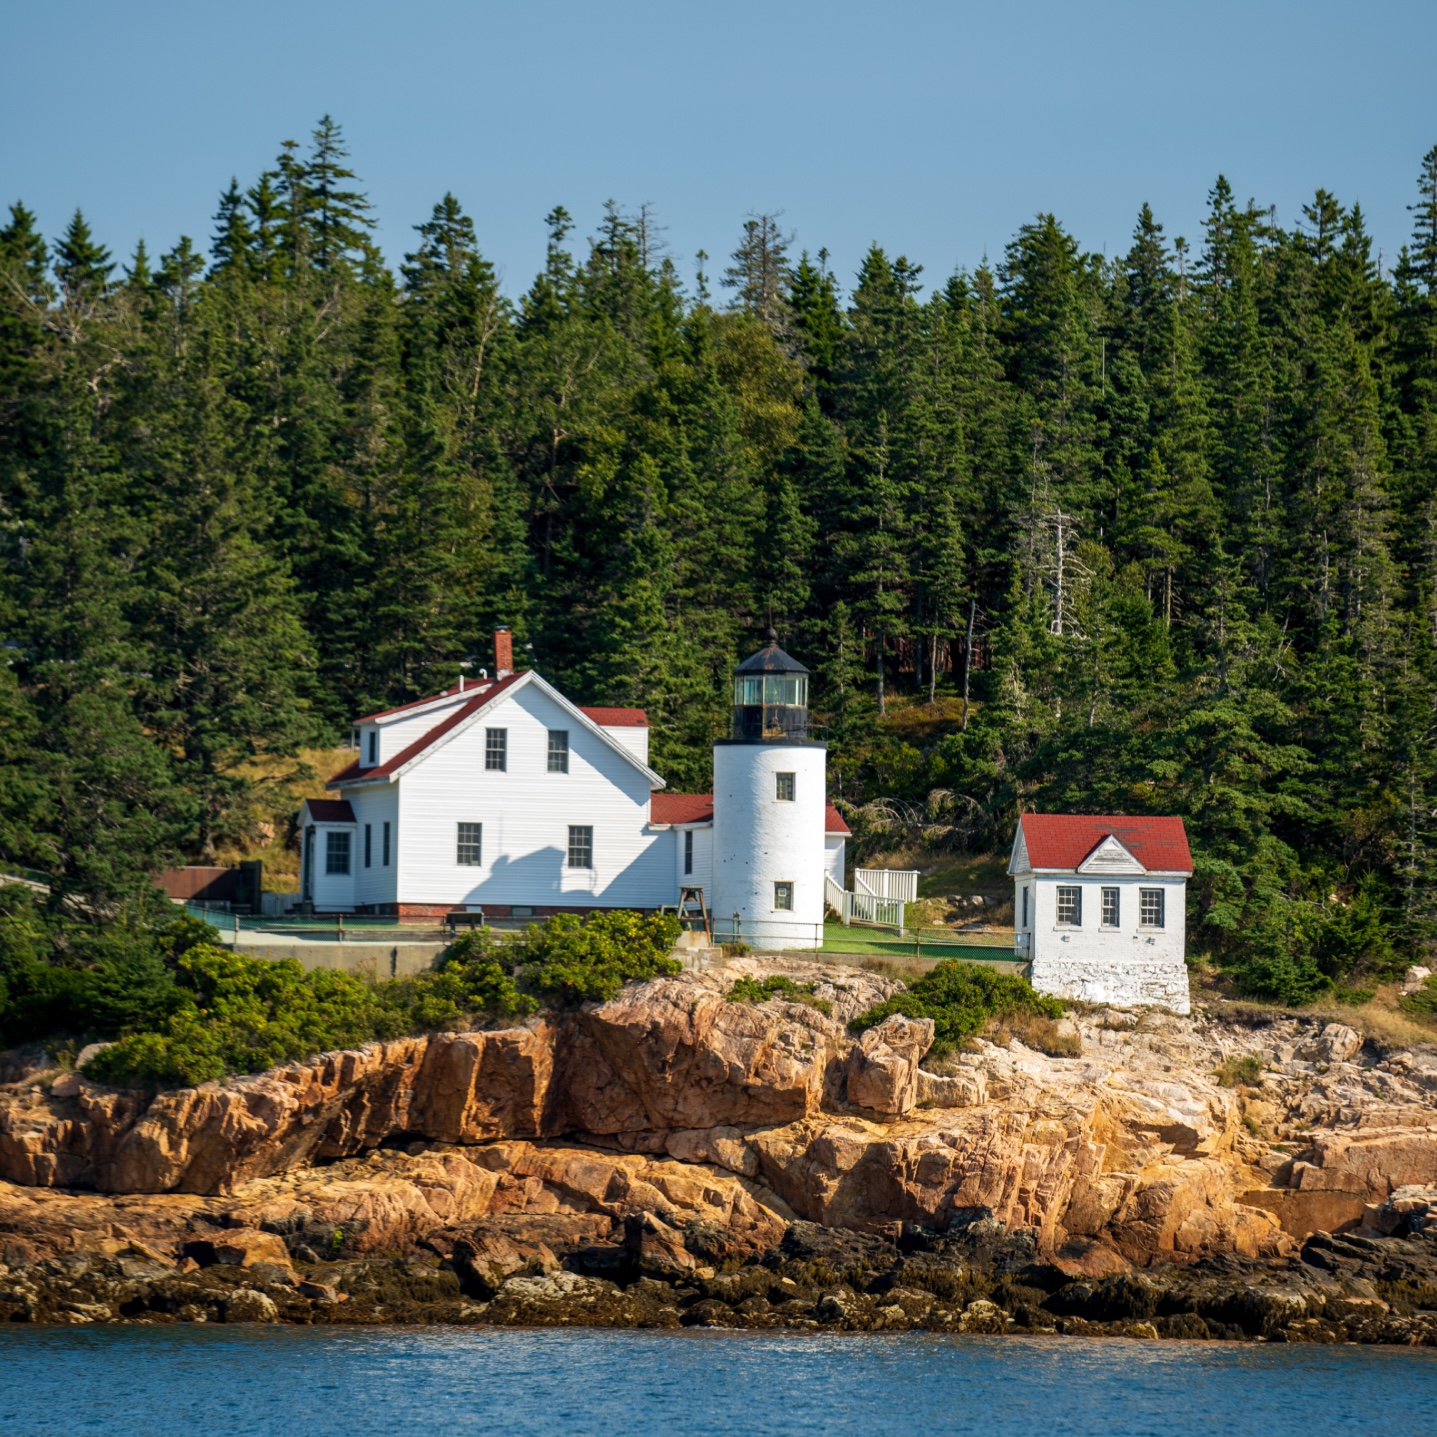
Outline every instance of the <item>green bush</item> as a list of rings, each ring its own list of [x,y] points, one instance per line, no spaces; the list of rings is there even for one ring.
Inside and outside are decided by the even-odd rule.
[[[1429,1017],[1437,1016],[1437,973],[1426,979],[1422,987],[1415,992],[1398,998],[1399,1006],[1405,1011],[1416,1016]]]
[[[1054,1019],[1066,1011],[1062,1001],[1037,993],[1025,979],[954,960],[944,960],[900,993],[851,1020],[849,1030],[857,1034],[896,1013],[913,1018],[931,1018],[936,1029],[930,1057],[938,1059],[953,1051],[963,1039],[975,1034],[988,1019],[1023,1012]]]
[[[373,983],[337,970],[306,971],[295,960],[274,961],[246,957],[209,943],[185,947],[171,961],[163,1002],[151,1000],[117,1043],[87,1065],[89,1075],[108,1082],[188,1086],[236,1072],[252,1072],[322,1052],[418,1032],[460,1029],[528,1016],[544,1005],[562,1007],[613,998],[627,981],[677,973],[681,966],[668,956],[680,928],[675,918],[616,911],[597,913],[585,920],[560,914],[510,940],[484,928],[456,940],[439,969],[406,979]],[[167,937],[172,945],[196,936],[189,929],[181,938]]]
[[[774,997],[812,1007],[826,1014],[832,1013],[831,1001],[814,996],[816,983],[799,983],[783,975],[774,975],[761,979],[745,975],[738,978],[726,996],[728,1002],[744,1002],[760,1004]]]

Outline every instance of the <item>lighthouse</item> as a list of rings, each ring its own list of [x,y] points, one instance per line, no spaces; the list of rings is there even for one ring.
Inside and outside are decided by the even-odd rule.
[[[714,741],[713,918],[717,932],[760,948],[818,948],[822,944],[825,903],[826,744],[808,738],[808,670],[779,648],[776,632],[768,630],[766,646],[734,669],[731,737]]]

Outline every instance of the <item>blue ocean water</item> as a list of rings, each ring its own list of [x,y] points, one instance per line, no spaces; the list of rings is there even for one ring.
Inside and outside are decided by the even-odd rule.
[[[116,1327],[0,1330],[0,1433],[172,1437],[351,1437],[489,1433],[670,1437],[787,1434],[1022,1437],[1324,1437],[1333,1433],[1437,1434],[1437,1350],[1062,1339],[692,1332]]]

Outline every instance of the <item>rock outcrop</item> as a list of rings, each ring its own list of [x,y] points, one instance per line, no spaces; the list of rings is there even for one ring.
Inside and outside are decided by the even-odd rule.
[[[1049,1283],[1106,1285],[1236,1263],[1247,1273],[1288,1271],[1324,1232],[1355,1243],[1437,1241],[1437,1056],[1425,1049],[1384,1055],[1350,1027],[1284,1021],[1253,1028],[1167,1014],[1100,1010],[1075,1016],[1083,1055],[1064,1058],[978,1040],[936,1072],[922,1066],[933,1024],[897,1016],[853,1039],[843,1021],[891,993],[892,981],[856,970],[742,960],[742,972],[791,971],[833,1010],[775,1000],[758,1005],[726,1001],[735,970],[635,984],[609,1003],[503,1030],[401,1039],[192,1090],[154,1094],[109,1089],[75,1074],[22,1076],[0,1091],[0,1258],[6,1265],[153,1263],[206,1290],[232,1273],[230,1294],[190,1301],[197,1312],[267,1312],[251,1288],[291,1321],[300,1301],[353,1321],[378,1263],[419,1263],[379,1287],[494,1308],[489,1320],[538,1321],[563,1309],[596,1321],[689,1322],[691,1303],[668,1289],[695,1284],[728,1313],[773,1314],[780,1305],[768,1287],[731,1300],[703,1287],[736,1267],[767,1261],[805,1222],[899,1254],[948,1234],[1020,1236]],[[836,1291],[814,1297],[802,1322],[912,1323],[922,1302],[902,1295],[882,1305]],[[1042,1322],[1156,1322],[1106,1297],[1068,1294]],[[941,1323],[967,1330],[1007,1330],[1016,1310],[975,1289]],[[1247,1086],[1222,1087],[1217,1072],[1243,1072]],[[642,1282],[668,1286],[637,1301]]]

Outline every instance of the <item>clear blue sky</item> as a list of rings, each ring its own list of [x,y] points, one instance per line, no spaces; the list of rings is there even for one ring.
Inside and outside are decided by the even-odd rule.
[[[339,120],[380,219],[380,245],[395,264],[436,199],[451,188],[476,221],[482,246],[514,292],[526,286],[543,253],[543,214],[562,202],[590,234],[605,199],[652,204],[686,277],[697,249],[726,256],[748,211],[781,209],[800,246],[827,248],[846,283],[871,240],[922,263],[930,283],[1001,249],[1016,227],[1039,210],[1053,210],[1088,249],[1125,250],[1139,204],[1148,199],[1169,233],[1196,238],[1208,189],[1219,171],[1290,224],[1318,185],[1362,204],[1375,239],[1390,258],[1406,237],[1420,158],[1437,140],[1437,3],[1210,2],[970,3],[731,0],[721,4],[459,0],[172,4],[167,0],[0,0],[0,201],[25,200],[52,236],[81,204],[104,242],[124,256],[142,234],[155,254],[185,232],[207,245],[217,195],[233,173],[245,184],[326,111]]]

